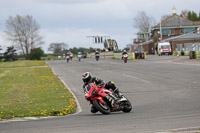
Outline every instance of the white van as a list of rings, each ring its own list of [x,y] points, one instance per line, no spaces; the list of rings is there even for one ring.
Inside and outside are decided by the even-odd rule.
[[[161,56],[165,54],[171,55],[172,54],[171,47],[170,43],[168,42],[160,42],[159,44],[158,42],[157,50],[160,57],[161,54]]]

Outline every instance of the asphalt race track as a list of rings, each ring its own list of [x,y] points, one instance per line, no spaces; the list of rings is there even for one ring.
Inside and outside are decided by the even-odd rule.
[[[55,61],[49,61],[47,62],[59,78],[63,80],[66,83],[76,96],[80,104],[81,108],[80,113],[75,114],[62,117],[46,119],[0,123],[0,133],[91,133],[123,133],[146,133],[168,131],[172,129],[199,128],[200,126],[200,65],[192,65],[184,63],[179,63],[166,61],[170,59],[174,61],[174,57],[155,57],[158,59],[152,59],[133,61],[128,60],[126,64],[121,60],[105,59],[100,59],[98,62],[93,59],[82,59],[79,63],[76,59],[67,63],[63,60]],[[113,80],[117,86],[130,101],[133,106],[133,110],[129,113],[119,112],[108,115],[103,115],[99,113],[91,115],[88,103],[84,98],[84,94],[82,88],[83,83],[81,77],[82,74],[87,71],[91,72],[93,76],[95,76],[106,81]]]

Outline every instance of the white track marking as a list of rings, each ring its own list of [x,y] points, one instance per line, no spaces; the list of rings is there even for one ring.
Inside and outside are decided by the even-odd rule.
[[[134,79],[139,80],[146,83],[150,83],[150,81],[144,80],[130,75],[123,74],[123,76]]]

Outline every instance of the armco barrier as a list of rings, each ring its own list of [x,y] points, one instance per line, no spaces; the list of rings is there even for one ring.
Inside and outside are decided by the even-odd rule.
[[[177,56],[177,51],[173,51],[173,56]]]
[[[189,51],[184,51],[184,55],[187,56],[189,56]]]
[[[103,58],[113,58],[114,56],[114,55],[113,51],[108,51],[110,52],[100,52],[100,59]],[[90,53],[90,55],[89,53],[87,57],[90,58],[88,57],[92,58],[95,58],[95,53]]]
[[[118,53],[108,52],[103,53],[105,52],[101,52],[100,54],[100,58],[111,58],[118,59],[122,59],[122,53]],[[129,60],[142,59],[146,59],[146,52],[142,53],[136,53],[132,52],[134,53],[128,53],[128,58]],[[88,58],[95,58],[95,53],[90,53],[92,54],[88,54],[87,57]]]
[[[114,53],[114,59],[120,59],[121,61],[122,57],[122,53]],[[135,60],[135,54],[133,53],[128,53],[128,59],[131,60]]]
[[[142,53],[136,53],[132,52],[134,53],[128,53],[128,58],[129,60],[142,59],[146,59],[146,52]],[[114,59],[122,59],[122,53],[114,53]]]
[[[189,56],[190,54],[190,52],[188,51],[173,51],[173,55],[175,56],[179,55],[180,56]]]
[[[114,53],[114,59],[122,59],[122,53]],[[134,53],[128,53],[128,59],[131,60],[129,59],[134,59],[133,56],[134,58]]]

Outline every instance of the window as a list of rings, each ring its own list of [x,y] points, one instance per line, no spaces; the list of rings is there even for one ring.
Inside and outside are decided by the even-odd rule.
[[[195,32],[195,28],[182,28],[181,31],[181,33],[186,33]]]
[[[182,49],[182,44],[177,44],[177,51],[181,51]]]
[[[175,34],[175,30],[173,29],[171,29],[171,34],[174,35]]]
[[[161,49],[169,49],[170,47],[170,45],[165,45],[161,46]]]
[[[175,32],[174,29],[163,29],[162,31],[162,35],[172,35],[170,34],[174,35]]]
[[[170,29],[163,29],[162,31],[162,35],[166,35],[170,34]]]
[[[149,39],[149,34],[146,34],[145,39]]]
[[[184,43],[185,52],[186,51],[192,51],[192,43]]]
[[[195,43],[193,44],[192,45],[192,51],[200,51],[200,43]]]
[[[139,37],[140,39],[144,39],[144,34],[140,34]]]

